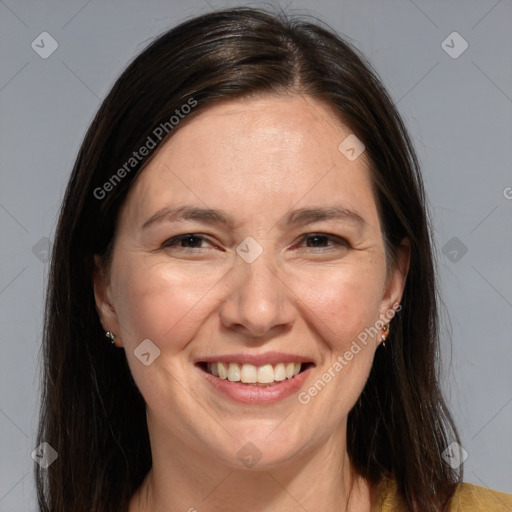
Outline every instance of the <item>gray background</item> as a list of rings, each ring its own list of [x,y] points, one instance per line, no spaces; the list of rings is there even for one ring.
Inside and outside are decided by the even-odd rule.
[[[445,341],[443,385],[469,455],[465,463],[465,481],[512,493],[512,352],[510,343],[512,328],[512,172],[512,2],[508,0],[451,1],[403,0],[317,0],[313,6],[302,0],[279,4],[288,10],[314,14],[351,39],[371,60],[397,104],[410,130],[420,158],[432,210],[442,291],[446,307],[443,332],[447,341],[452,329],[453,352]],[[1,187],[0,192],[1,258],[0,291],[2,354],[0,361],[0,511],[36,511],[32,475],[38,392],[38,359],[41,336],[42,308],[47,272],[46,251],[54,232],[58,209],[79,145],[98,106],[123,68],[152,38],[184,18],[237,3],[217,0],[175,1],[37,1],[7,0],[0,2]],[[45,60],[30,45],[45,30],[58,42],[58,49]],[[457,58],[452,58],[440,44],[456,30],[470,46]],[[462,48],[460,40],[447,39],[451,53]]]

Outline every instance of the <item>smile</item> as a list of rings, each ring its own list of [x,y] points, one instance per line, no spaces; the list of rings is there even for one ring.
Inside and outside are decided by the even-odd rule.
[[[315,366],[313,362],[299,361],[300,357],[275,353],[258,356],[240,355],[224,356],[197,361],[196,366],[214,391],[234,401],[253,405],[274,403],[299,392],[310,372]]]
[[[283,381],[293,378],[301,372],[303,364],[299,362],[279,363],[274,365],[268,364],[261,366],[257,366],[250,364],[243,364],[222,362],[216,363],[206,363],[206,371],[212,375],[221,379],[242,384],[250,384],[262,386],[270,386]]]

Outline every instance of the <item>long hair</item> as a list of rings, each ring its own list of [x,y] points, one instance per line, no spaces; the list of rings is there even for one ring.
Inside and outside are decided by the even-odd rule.
[[[393,477],[409,510],[416,512],[442,511],[462,476],[443,461],[442,451],[459,436],[439,390],[439,360],[438,303],[431,235],[423,184],[414,150],[401,118],[372,67],[352,45],[320,22],[248,8],[219,10],[188,20],[155,39],[122,73],[100,107],[81,145],[64,197],[54,241],[47,294],[42,354],[42,398],[37,442],[48,442],[60,456],[47,470],[35,465],[40,512],[123,512],[152,465],[144,401],[133,380],[123,350],[116,350],[106,340],[96,309],[91,278],[93,255],[98,254],[108,261],[120,208],[134,180],[161,145],[191,117],[217,102],[260,94],[303,94],[326,103],[366,146],[388,262],[394,262],[401,239],[408,238],[411,248],[410,268],[401,302],[402,310],[393,320],[386,348],[378,350],[365,388],[348,417],[347,451],[357,472],[374,484],[383,476]],[[195,105],[189,115],[175,124],[171,121],[184,105]],[[133,154],[151,138],[152,148],[146,155]]]

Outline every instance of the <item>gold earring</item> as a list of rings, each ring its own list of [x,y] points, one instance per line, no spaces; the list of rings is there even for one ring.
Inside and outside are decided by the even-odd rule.
[[[389,332],[389,323],[388,323],[383,326],[383,331],[385,332],[381,335],[381,339],[382,345],[385,349],[385,340],[387,339]]]
[[[106,332],[105,336],[110,339],[112,344],[115,345],[115,336],[113,332],[109,330],[109,331]]]

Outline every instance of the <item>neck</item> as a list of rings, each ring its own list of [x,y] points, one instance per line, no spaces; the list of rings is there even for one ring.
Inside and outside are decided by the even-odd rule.
[[[200,512],[239,512],[256,510],[278,512],[288,512],[292,510],[321,510],[325,512],[370,512],[373,499],[371,489],[367,482],[353,471],[346,449],[346,428],[342,429],[320,446],[313,447],[280,464],[240,469],[205,452],[199,452],[173,438],[172,433],[151,429],[152,467],[142,485],[130,502],[129,512],[172,512],[177,511]]]

